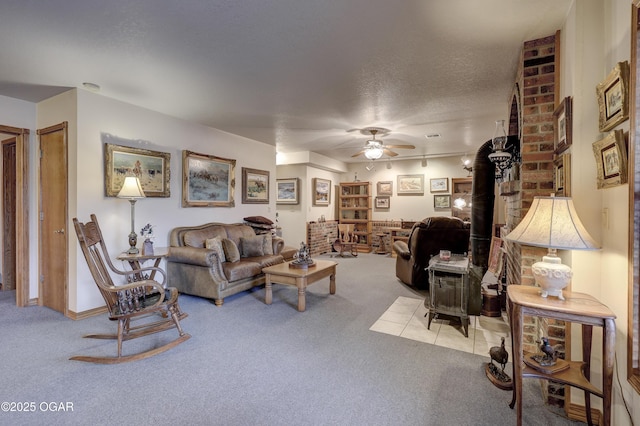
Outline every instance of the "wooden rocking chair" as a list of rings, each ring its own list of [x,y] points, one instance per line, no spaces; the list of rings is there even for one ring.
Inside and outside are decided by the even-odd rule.
[[[71,360],[108,364],[120,363],[143,359],[163,352],[191,338],[181,328],[180,321],[188,315],[180,311],[178,303],[178,291],[174,287],[164,288],[166,277],[164,270],[156,267],[148,267],[127,271],[119,270],[112,264],[95,215],[91,214],[91,222],[82,224],[75,217],[73,220],[79,243],[91,273],[107,305],[110,320],[118,321],[117,334],[90,334],[83,337],[101,339],[117,339],[117,357],[91,356],[73,356]],[[165,345],[143,352],[125,356],[122,355],[122,342],[173,328],[178,329],[179,337]],[[110,273],[126,277],[127,285],[114,286]],[[162,282],[147,277],[153,272],[162,275]],[[133,320],[141,320],[140,324],[135,326],[131,324]]]
[[[357,245],[357,237],[354,233],[353,224],[338,224],[338,239],[336,239],[334,243],[334,247],[339,253],[337,254],[341,257],[344,257],[344,254],[347,250],[352,256],[356,257],[358,256]]]

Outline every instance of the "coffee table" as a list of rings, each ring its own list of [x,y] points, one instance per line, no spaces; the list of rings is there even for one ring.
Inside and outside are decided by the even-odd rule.
[[[322,260],[315,260],[315,265],[305,268],[294,268],[290,267],[288,262],[263,268],[262,271],[265,275],[265,303],[269,306],[272,302],[272,282],[298,287],[298,311],[303,312],[306,308],[305,296],[307,286],[323,278],[329,276],[330,280],[329,293],[334,295],[336,291],[335,279],[337,262]]]

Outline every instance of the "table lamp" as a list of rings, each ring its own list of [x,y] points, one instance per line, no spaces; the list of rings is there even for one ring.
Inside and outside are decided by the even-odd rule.
[[[132,254],[137,254],[140,252],[136,246],[137,244],[137,235],[135,231],[134,219],[135,215],[135,204],[138,199],[145,198],[145,196],[138,177],[132,176],[127,176],[120,191],[116,197],[127,199],[131,202],[131,232],[128,237],[130,247],[127,253]]]
[[[569,266],[562,264],[556,253],[558,249],[583,250],[592,250],[600,248],[583,226],[577,214],[571,197],[535,197],[529,210],[521,222],[505,238],[510,241],[525,245],[544,247],[548,248],[548,252],[541,261],[532,265],[532,270],[536,284],[542,289],[542,297],[555,296],[564,301],[562,290],[568,285],[573,273]]]

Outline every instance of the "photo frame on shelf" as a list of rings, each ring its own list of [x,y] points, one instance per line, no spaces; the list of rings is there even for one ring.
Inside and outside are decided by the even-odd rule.
[[[377,182],[377,195],[382,196],[380,195],[385,195],[392,196],[393,194],[393,182],[391,181],[379,181],[381,182]]]
[[[313,178],[313,191],[312,198],[314,206],[327,206],[330,204],[331,196],[331,181],[326,179],[318,178]]]
[[[242,167],[242,204],[269,204],[269,171],[267,171]]]
[[[375,199],[375,208],[378,209],[389,209],[390,207],[390,197],[388,196],[376,196]]]
[[[554,159],[554,190],[556,196],[569,197],[571,194],[571,156],[568,152],[563,154],[559,155]]]
[[[115,197],[119,192],[126,176],[139,176],[140,183],[146,197],[170,197],[170,162],[171,154],[162,152],[105,143],[104,159],[105,169],[105,192],[107,197]]]
[[[554,150],[555,154],[559,154],[568,149],[572,143],[572,97],[565,97],[559,104],[555,110],[553,115],[554,121]]]
[[[435,195],[434,196],[434,209],[439,210],[451,209],[451,195],[449,194],[437,194]]]
[[[443,192],[448,192],[449,190],[449,179],[445,177],[446,178],[431,178],[430,181],[430,192],[432,193]]]
[[[596,161],[597,169],[597,189],[603,189],[627,183],[627,153],[626,149],[625,136],[623,130],[615,130],[602,139],[592,144],[593,152]]]
[[[411,174],[409,175],[397,175],[397,181],[398,185],[397,192],[398,195],[415,194],[424,194],[424,174]]]
[[[299,178],[283,178],[281,179],[276,179],[276,184],[277,188],[276,195],[276,204],[299,204]]]
[[[596,88],[599,108],[599,131],[604,132],[612,129],[629,118],[629,64],[627,60],[623,62],[619,62],[609,74],[606,79],[599,83]]]
[[[182,207],[234,207],[235,175],[236,160],[223,158],[205,154],[201,154],[183,149],[183,191]]]

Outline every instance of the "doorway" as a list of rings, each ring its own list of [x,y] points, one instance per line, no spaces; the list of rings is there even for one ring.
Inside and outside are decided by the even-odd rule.
[[[2,281],[0,284],[0,291],[16,290],[16,228],[15,224],[16,214],[16,187],[15,183],[16,177],[16,136],[1,141],[2,147],[2,169],[3,173],[2,184],[2,201],[3,205],[2,224],[3,224],[2,243],[3,248],[2,255]]]
[[[47,128],[38,130],[40,153],[40,175],[39,242],[39,304],[68,315],[68,269],[67,184],[68,180],[67,161],[67,121]]]
[[[28,152],[29,130],[4,125],[0,125],[0,133],[4,137],[8,137],[5,150],[5,143],[2,144],[3,154],[3,244],[6,248],[6,241],[13,241],[13,248],[8,251],[3,251],[3,267],[11,268],[13,275],[13,286],[16,291],[16,306],[23,307],[29,305],[29,272],[28,203]],[[12,193],[11,200],[4,200],[8,193]],[[14,164],[5,166],[4,161],[6,153],[8,163]],[[6,167],[13,168],[13,172],[8,172]],[[4,276],[7,272],[3,271],[3,281],[5,280]],[[14,176],[6,176],[10,173]]]

